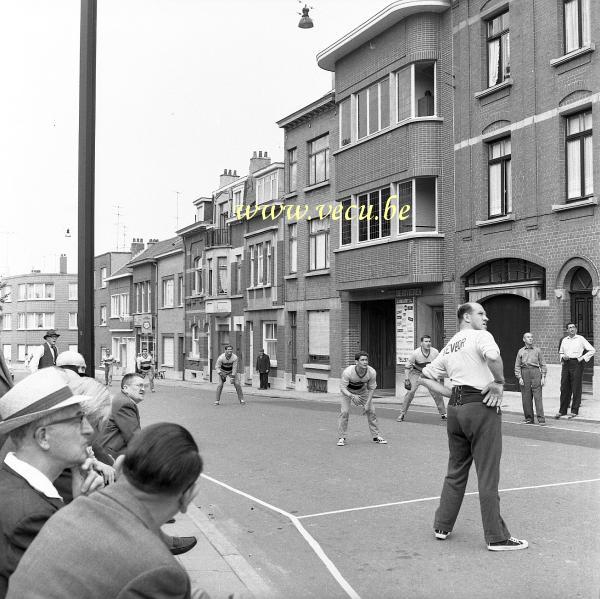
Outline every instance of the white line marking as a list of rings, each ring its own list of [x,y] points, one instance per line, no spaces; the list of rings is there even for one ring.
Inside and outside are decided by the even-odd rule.
[[[278,513],[291,520],[295,527],[320,559],[333,577],[351,599],[360,599],[359,595],[351,586],[341,574],[333,562],[327,556],[317,541],[309,534],[296,516],[246,493],[229,485],[202,473],[201,476],[206,479],[244,497]]]
[[[440,499],[440,495],[435,497],[429,497],[374,505],[343,509],[305,515],[296,517],[300,520],[322,516],[339,514],[343,513],[388,507],[436,500]],[[593,479],[556,483],[552,483],[541,485],[500,489],[499,492],[505,492],[527,490],[587,483],[600,482],[600,478]],[[478,495],[478,492],[467,492],[464,496],[471,496]]]

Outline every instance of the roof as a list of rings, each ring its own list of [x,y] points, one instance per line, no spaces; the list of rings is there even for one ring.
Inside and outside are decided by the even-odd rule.
[[[397,0],[374,15],[366,21],[319,53],[316,58],[318,66],[325,70],[334,71],[336,62],[408,16],[421,12],[443,12],[450,8],[450,0]]]
[[[295,126],[301,122],[326,110],[334,106],[334,92],[329,90],[325,95],[314,101],[308,105],[281,119],[276,124],[281,128]]]
[[[128,276],[132,276],[132,270],[126,265],[125,265],[119,269],[113,273],[113,274],[106,278],[107,281],[114,280],[121,278],[127,277]]]
[[[127,263],[127,266],[132,267],[145,262],[152,262],[158,257],[162,255],[171,253],[177,250],[183,250],[183,243],[181,238],[178,236],[165,240],[156,242],[145,249],[144,251],[137,255]]]

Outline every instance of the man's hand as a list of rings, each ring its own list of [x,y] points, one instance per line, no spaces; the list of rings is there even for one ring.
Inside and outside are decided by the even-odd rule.
[[[577,359],[580,364],[583,360],[584,362],[584,360],[583,356],[581,356],[577,358]]]
[[[522,377],[520,377],[519,380],[519,384],[520,386],[524,386],[524,381]]]
[[[481,393],[484,397],[483,402],[485,404],[489,407],[499,407],[502,401],[503,393],[503,385],[498,383],[491,382],[482,389]]]
[[[545,384],[546,378],[543,374],[541,377],[541,386],[543,387]]]
[[[97,460],[96,460],[93,467],[96,472],[102,476],[105,485],[113,484],[117,477],[117,473],[113,467]]]
[[[94,458],[87,458],[81,466],[72,468],[72,487],[73,497],[76,497],[80,495],[88,495],[100,488],[103,488],[105,479],[93,470]]]

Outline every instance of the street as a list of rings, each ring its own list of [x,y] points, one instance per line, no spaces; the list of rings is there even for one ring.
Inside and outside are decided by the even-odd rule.
[[[530,541],[527,551],[497,554],[485,550],[474,468],[455,530],[446,541],[434,540],[432,523],[446,467],[447,444],[444,426],[432,409],[414,408],[410,422],[396,423],[397,406],[377,406],[380,428],[389,445],[374,445],[358,409],[351,412],[347,447],[337,447],[336,423],[338,404],[260,396],[258,390],[246,391],[247,406],[240,406],[230,385],[225,387],[221,406],[215,407],[213,389],[160,381],[155,394],[148,394],[140,407],[142,426],[162,420],[180,422],[194,434],[205,462],[204,479],[196,504],[267,582],[277,597],[357,597],[368,598],[497,597],[505,593],[542,599],[597,597],[600,580],[597,566],[600,558],[600,460],[600,430],[596,424],[583,423],[575,428],[521,426],[514,415],[503,416],[504,446],[500,486],[502,513],[513,535]]]

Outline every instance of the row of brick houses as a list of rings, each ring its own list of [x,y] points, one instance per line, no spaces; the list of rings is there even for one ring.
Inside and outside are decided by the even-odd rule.
[[[524,331],[531,330],[549,360],[549,384],[557,388],[560,369],[557,350],[566,323],[572,320],[591,342],[600,341],[600,220],[598,211],[599,145],[600,62],[594,46],[600,36],[600,11],[586,0],[398,0],[319,53],[316,65],[334,73],[335,89],[278,121],[284,138],[283,162],[272,162],[266,151],[254,151],[246,174],[225,170],[214,193],[195,199],[196,221],[178,231],[176,239],[152,243],[107,279],[110,295],[125,279],[129,287],[129,311],[117,321],[108,318],[113,354],[150,348],[165,375],[206,381],[225,343],[231,343],[242,361],[244,382],[258,384],[253,368],[258,350],[263,347],[273,360],[271,387],[336,392],[341,370],[359,349],[368,350],[382,389],[400,389],[405,360],[421,335],[430,333],[437,348],[456,331],[455,306],[467,300],[482,302],[491,319],[489,327],[501,346],[508,389],[517,389],[512,367]],[[591,363],[585,373],[585,390],[600,387],[600,374]]]

